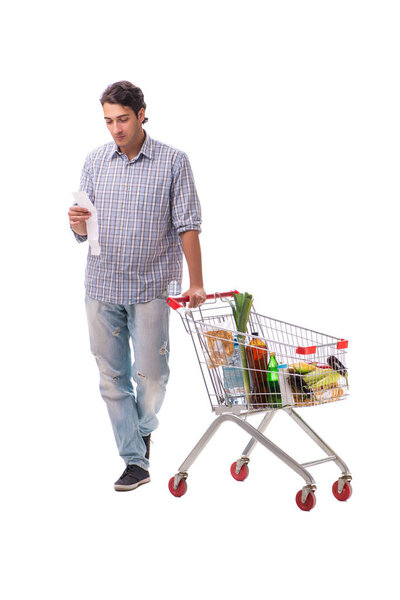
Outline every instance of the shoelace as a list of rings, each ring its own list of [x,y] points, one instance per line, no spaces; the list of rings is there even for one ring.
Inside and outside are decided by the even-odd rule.
[[[135,473],[136,467],[136,465],[134,465],[128,464],[121,477],[122,478],[126,475],[131,473]]]

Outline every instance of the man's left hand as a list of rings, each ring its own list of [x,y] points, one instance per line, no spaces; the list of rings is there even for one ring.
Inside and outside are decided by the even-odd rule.
[[[189,296],[189,308],[197,308],[201,303],[205,302],[206,298],[206,294],[205,290],[201,287],[192,287],[181,295],[184,297]]]

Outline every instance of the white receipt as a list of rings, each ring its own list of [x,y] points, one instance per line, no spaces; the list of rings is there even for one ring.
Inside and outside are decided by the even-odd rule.
[[[91,213],[91,217],[86,221],[88,241],[90,246],[92,256],[93,255],[100,255],[100,246],[98,240],[99,236],[98,225],[97,210],[93,203],[90,200],[88,195],[86,191],[80,191],[76,192],[73,192],[74,199],[79,207],[87,208]]]

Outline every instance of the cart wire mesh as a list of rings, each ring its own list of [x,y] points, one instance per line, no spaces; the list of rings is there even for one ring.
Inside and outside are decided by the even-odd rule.
[[[346,362],[347,341],[260,314],[252,306],[246,333],[237,331],[232,309],[228,301],[216,295],[214,301],[201,305],[196,309],[178,311],[187,331],[191,336],[212,408],[217,413],[230,411],[236,413],[272,410],[288,407],[313,406],[344,399],[348,396],[348,377]]]

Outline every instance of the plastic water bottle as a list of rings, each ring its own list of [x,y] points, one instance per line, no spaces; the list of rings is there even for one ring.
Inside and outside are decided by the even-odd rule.
[[[226,393],[233,404],[246,404],[242,364],[239,345],[236,334],[234,337],[234,350],[229,362],[228,365],[222,367],[223,369],[224,387]]]

